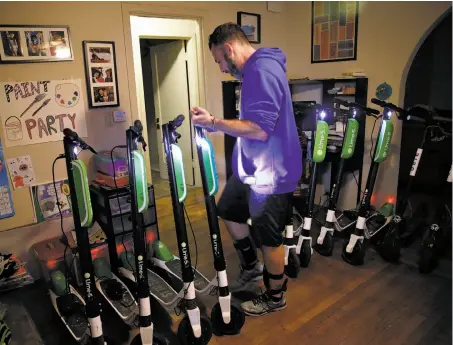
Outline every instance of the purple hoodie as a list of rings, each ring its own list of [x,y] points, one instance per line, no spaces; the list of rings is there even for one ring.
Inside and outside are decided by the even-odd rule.
[[[293,192],[296,188],[302,173],[302,154],[294,117],[291,94],[286,73],[286,55],[278,48],[260,48],[249,58],[243,67],[242,72],[241,104],[240,119],[254,121],[268,134],[268,138],[265,142],[246,138],[237,138],[232,158],[233,172],[243,183],[250,185],[253,191],[262,194],[277,194]]]

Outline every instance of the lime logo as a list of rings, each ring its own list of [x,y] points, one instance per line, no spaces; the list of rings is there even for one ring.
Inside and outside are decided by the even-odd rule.
[[[189,255],[187,246],[188,245],[184,242],[181,243],[182,252],[184,267],[189,267]]]
[[[217,239],[217,235],[215,234],[213,234],[212,237],[213,239]]]
[[[138,261],[138,274],[140,278],[140,279],[144,279],[144,270],[143,265],[144,265],[143,261],[143,257],[144,256],[140,255],[137,257]]]
[[[318,150],[317,153],[317,154],[321,156],[323,153],[323,151],[322,150]]]
[[[88,279],[90,278],[90,273],[85,273],[84,276],[87,280]]]
[[[349,148],[348,151],[348,153],[352,153],[352,148]]]

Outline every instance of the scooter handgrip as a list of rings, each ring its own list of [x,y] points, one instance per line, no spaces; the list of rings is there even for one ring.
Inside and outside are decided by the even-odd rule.
[[[366,114],[380,115],[379,114],[381,113],[378,110],[366,107],[362,107],[362,108]]]
[[[415,116],[411,115],[409,115],[405,118],[409,121],[424,123],[426,122],[426,120],[420,117]]]
[[[333,103],[336,103],[342,105],[346,107],[350,107],[351,105],[351,103],[345,100],[340,99],[338,98],[334,98],[333,101]]]
[[[388,104],[384,101],[380,100],[376,98],[372,98],[371,101],[373,103],[382,107],[384,107]]]
[[[134,126],[137,131],[141,133],[143,130],[143,126],[140,120],[135,120],[134,122]]]
[[[179,127],[183,122],[185,118],[184,115],[181,114],[177,116],[172,122],[173,125],[175,129]]]

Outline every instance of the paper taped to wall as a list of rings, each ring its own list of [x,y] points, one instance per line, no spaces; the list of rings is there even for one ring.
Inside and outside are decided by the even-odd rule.
[[[5,146],[9,147],[63,140],[63,128],[69,128],[77,132],[80,137],[87,137],[87,131],[84,99],[80,79],[72,80],[50,80],[15,82],[1,82],[0,111],[0,117],[3,125]]]
[[[2,146],[1,137],[0,139],[0,219],[14,216],[15,212],[14,209],[8,180],[6,164],[3,153]]]
[[[7,163],[9,172],[13,185],[14,189],[29,187],[35,184],[35,175],[30,155],[26,155],[19,157],[15,158],[7,159]]]

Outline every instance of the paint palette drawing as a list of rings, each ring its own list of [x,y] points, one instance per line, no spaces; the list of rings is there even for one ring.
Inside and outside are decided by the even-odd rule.
[[[77,104],[80,98],[80,91],[77,85],[72,83],[66,83],[62,84],[58,84],[55,89],[55,100],[58,105],[68,108],[73,107]]]

